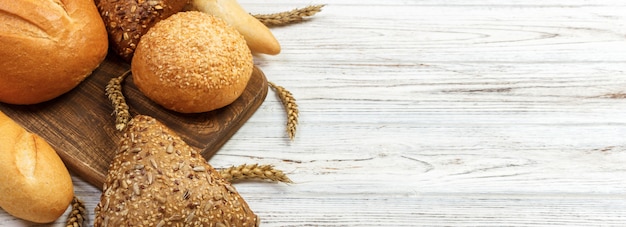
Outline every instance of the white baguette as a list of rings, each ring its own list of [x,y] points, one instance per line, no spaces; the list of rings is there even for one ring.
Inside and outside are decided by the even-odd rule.
[[[59,218],[67,209],[73,197],[73,186],[69,172],[60,158],[55,151],[44,139],[37,135],[29,132],[0,111],[0,207],[8,213],[16,217],[26,220],[39,223],[49,223]]]
[[[242,8],[236,0],[192,0],[188,10],[195,10],[215,16],[224,20],[240,32],[244,37],[251,51],[255,53],[261,53],[265,54],[276,55],[280,53],[281,47],[278,41],[268,27],[255,18]]]

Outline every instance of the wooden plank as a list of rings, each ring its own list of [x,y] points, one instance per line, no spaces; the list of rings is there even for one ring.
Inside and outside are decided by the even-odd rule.
[[[30,131],[40,135],[51,144],[69,169],[79,175],[86,181],[99,187],[103,185],[109,164],[113,158],[121,133],[115,129],[115,118],[112,114],[114,109],[105,94],[105,87],[111,78],[117,77],[130,68],[128,65],[116,57],[109,56],[97,70],[82,83],[78,87],[56,99],[41,104],[24,106],[0,104],[0,110]],[[261,70],[255,66],[252,76],[244,93],[233,103],[223,108],[205,113],[193,114],[182,114],[166,110],[143,95],[134,85],[132,81],[132,76],[128,77],[124,84],[123,90],[132,115],[142,114],[152,116],[162,122],[174,131],[191,146],[200,150],[203,156],[209,160],[219,149],[252,115],[264,100],[268,89],[266,78]]]
[[[465,1],[413,0],[402,1],[346,0],[319,2],[277,0],[240,0],[251,12],[274,12],[312,4],[327,4],[323,11],[305,23],[271,29],[284,47],[278,56],[255,56],[255,61],[267,74],[269,80],[290,90],[300,106],[300,123],[295,141],[289,141],[284,131],[285,117],[280,103],[272,94],[248,122],[209,161],[215,168],[250,163],[272,164],[288,173],[295,183],[290,185],[249,182],[236,184],[237,189],[262,220],[262,226],[622,226],[626,221],[626,143],[624,139],[626,132],[626,44],[626,6],[623,0],[557,0],[548,2],[535,0],[504,1],[490,0]],[[78,195],[86,201],[88,210],[93,210],[99,199],[99,192],[75,176]],[[0,224],[25,224],[0,214]],[[54,226],[62,226],[60,219]]]

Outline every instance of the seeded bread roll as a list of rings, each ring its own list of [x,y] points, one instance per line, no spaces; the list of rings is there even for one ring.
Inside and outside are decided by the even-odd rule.
[[[102,19],[105,23],[111,44],[112,49],[125,60],[130,61],[140,39],[154,24],[182,10],[190,0],[95,0]]]
[[[94,226],[237,226],[258,226],[258,219],[232,185],[221,177],[218,172],[211,167],[198,151],[190,147],[168,128],[153,118],[139,114],[130,121],[127,130],[124,134],[116,151],[116,155],[109,168],[100,202],[96,207]]]
[[[0,102],[15,104],[33,104],[53,99],[71,90],[92,73],[105,58],[108,48],[108,43],[106,31],[94,3],[90,0],[41,0],[37,1],[29,0],[0,0]]]
[[[251,76],[253,68],[253,62],[252,55],[242,35],[219,18],[195,11],[178,13],[158,23],[145,34],[139,44],[131,63],[131,67],[134,83],[142,93],[155,102],[168,109],[184,113],[195,113],[211,111],[225,106],[233,102],[243,93]]]
[[[16,217],[33,222],[42,223],[48,223],[56,220],[66,211],[73,197],[73,185],[69,172],[53,148],[42,138],[27,131],[3,113],[0,113],[0,207],[8,213]]]

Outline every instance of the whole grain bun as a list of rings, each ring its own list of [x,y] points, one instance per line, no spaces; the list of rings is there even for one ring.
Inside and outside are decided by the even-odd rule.
[[[106,29],[92,0],[42,0],[38,1],[26,0],[0,0],[0,65],[0,102],[15,104],[34,104],[52,99],[74,88],[89,75],[105,58],[108,48]]]
[[[242,35],[219,18],[195,11],[178,13],[158,23],[143,36],[137,48],[131,63],[133,81],[140,91],[153,101],[168,109],[184,113],[196,113],[209,111],[223,107],[233,102],[243,93],[251,76],[253,68],[253,62],[252,55]]]
[[[175,133],[154,118],[139,114],[131,120],[116,150],[116,154],[109,168],[100,201],[95,209],[94,226],[219,226],[258,226],[258,219],[234,187],[212,168],[198,151],[190,147]]]
[[[42,138],[27,131],[3,113],[0,112],[0,166],[0,207],[8,213],[19,218],[38,223],[48,223],[56,220],[66,211],[73,197],[73,186],[69,172],[53,148]]]
[[[110,43],[113,51],[126,60],[130,61],[141,37],[156,23],[182,10],[187,4],[189,0],[95,0],[109,35]]]

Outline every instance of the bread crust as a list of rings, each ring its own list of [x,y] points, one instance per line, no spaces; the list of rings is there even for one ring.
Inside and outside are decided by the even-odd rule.
[[[30,221],[40,223],[48,223],[56,220],[65,212],[73,197],[73,187],[70,174],[60,158],[52,147],[42,138],[27,131],[0,111],[0,159],[2,163],[0,169],[0,207],[13,216]]]
[[[110,44],[114,52],[127,61],[131,60],[140,39],[151,27],[159,21],[165,19],[174,14],[182,10],[187,4],[189,0],[96,0],[96,4],[109,34]]]
[[[232,185],[221,177],[217,171],[211,167],[198,151],[190,147],[176,134],[156,119],[143,115],[138,115],[131,120],[116,150],[116,155],[109,168],[100,201],[95,209],[94,226],[219,226],[258,226],[258,218]]]
[[[69,0],[65,1],[49,0],[36,1],[30,0],[0,0],[0,57],[0,98],[0,102],[15,104],[33,104],[51,100],[71,90],[92,73],[105,58],[108,48],[108,41],[104,25],[93,2],[89,0]]]
[[[253,70],[253,60],[252,55],[242,35],[219,18],[199,12],[190,11],[178,13],[156,24],[141,40],[131,63],[131,67],[134,83],[142,93],[155,102],[168,109],[183,113],[197,113],[211,111],[225,106],[235,101],[244,92]]]

